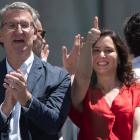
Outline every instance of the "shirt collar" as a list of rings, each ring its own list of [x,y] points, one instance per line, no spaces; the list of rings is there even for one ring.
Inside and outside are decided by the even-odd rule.
[[[140,63],[140,56],[136,57],[131,61],[134,63]]]
[[[26,69],[28,74],[29,74],[31,66],[32,66],[34,59],[33,51],[32,53],[31,51],[31,56],[22,64],[20,68],[21,72],[23,72],[23,69]],[[6,61],[7,73],[9,74],[11,72],[15,72],[15,70],[13,70],[13,69],[9,64],[6,56]]]

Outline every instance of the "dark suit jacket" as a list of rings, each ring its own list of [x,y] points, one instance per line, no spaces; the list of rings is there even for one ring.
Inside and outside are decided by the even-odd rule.
[[[22,108],[21,110],[20,125],[20,129],[22,140],[58,140],[59,138],[58,133],[61,129],[68,115],[71,103],[71,88],[70,75],[64,70],[58,67],[51,66],[50,64],[41,60],[36,56],[34,54],[34,61],[27,79],[27,87],[28,91],[32,94],[33,98],[33,101],[27,113]],[[7,72],[6,67],[6,59],[4,59],[4,60],[0,62],[0,105],[4,100],[5,94],[5,90],[6,90],[3,86],[5,76]],[[6,123],[4,123],[2,118],[0,114],[0,134],[1,140],[7,140],[8,136],[8,132],[10,116]]]

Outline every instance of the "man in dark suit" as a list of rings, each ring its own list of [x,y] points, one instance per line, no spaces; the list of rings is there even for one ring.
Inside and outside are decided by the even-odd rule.
[[[2,42],[6,51],[7,57],[0,62],[0,122],[0,140],[5,140],[55,140],[59,139],[58,133],[61,129],[67,117],[71,103],[70,88],[71,87],[70,78],[69,74],[64,70],[57,67],[53,67],[48,63],[41,60],[32,53],[33,42],[37,36],[37,30],[36,25],[37,18],[35,10],[25,3],[20,2],[16,2],[6,6],[0,11],[0,42]]]

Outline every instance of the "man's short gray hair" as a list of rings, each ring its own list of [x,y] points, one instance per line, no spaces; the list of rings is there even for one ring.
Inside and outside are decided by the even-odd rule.
[[[2,9],[0,11],[0,28],[2,26],[3,22],[3,18],[6,12],[10,10],[11,11],[22,11],[26,10],[31,14],[33,21],[34,26],[37,28],[38,27],[37,20],[39,18],[39,14],[37,10],[34,9],[26,3],[22,2],[15,2],[9,5],[7,5]],[[2,42],[0,42],[0,44],[3,48],[4,47]]]
[[[21,11],[24,10],[22,11],[26,10],[29,11],[33,19],[33,23],[36,28],[37,26],[37,18],[39,18],[39,13],[34,9],[26,3],[22,2],[15,2],[9,5],[7,5],[2,9],[0,11],[0,28],[2,26],[3,22],[3,18],[5,14],[8,10],[15,11]]]

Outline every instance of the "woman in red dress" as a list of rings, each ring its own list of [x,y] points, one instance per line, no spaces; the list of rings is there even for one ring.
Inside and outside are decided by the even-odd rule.
[[[140,85],[136,83],[138,79],[134,78],[134,73],[132,69],[132,65],[131,60],[128,55],[126,47],[123,43],[118,35],[113,31],[106,30],[100,31],[98,28],[98,20],[96,16],[94,22],[95,28],[93,28],[88,32],[87,39],[81,50],[78,64],[74,80],[72,84],[72,106],[70,111],[69,116],[74,123],[81,129],[78,136],[78,140],[132,140],[140,140]]]

